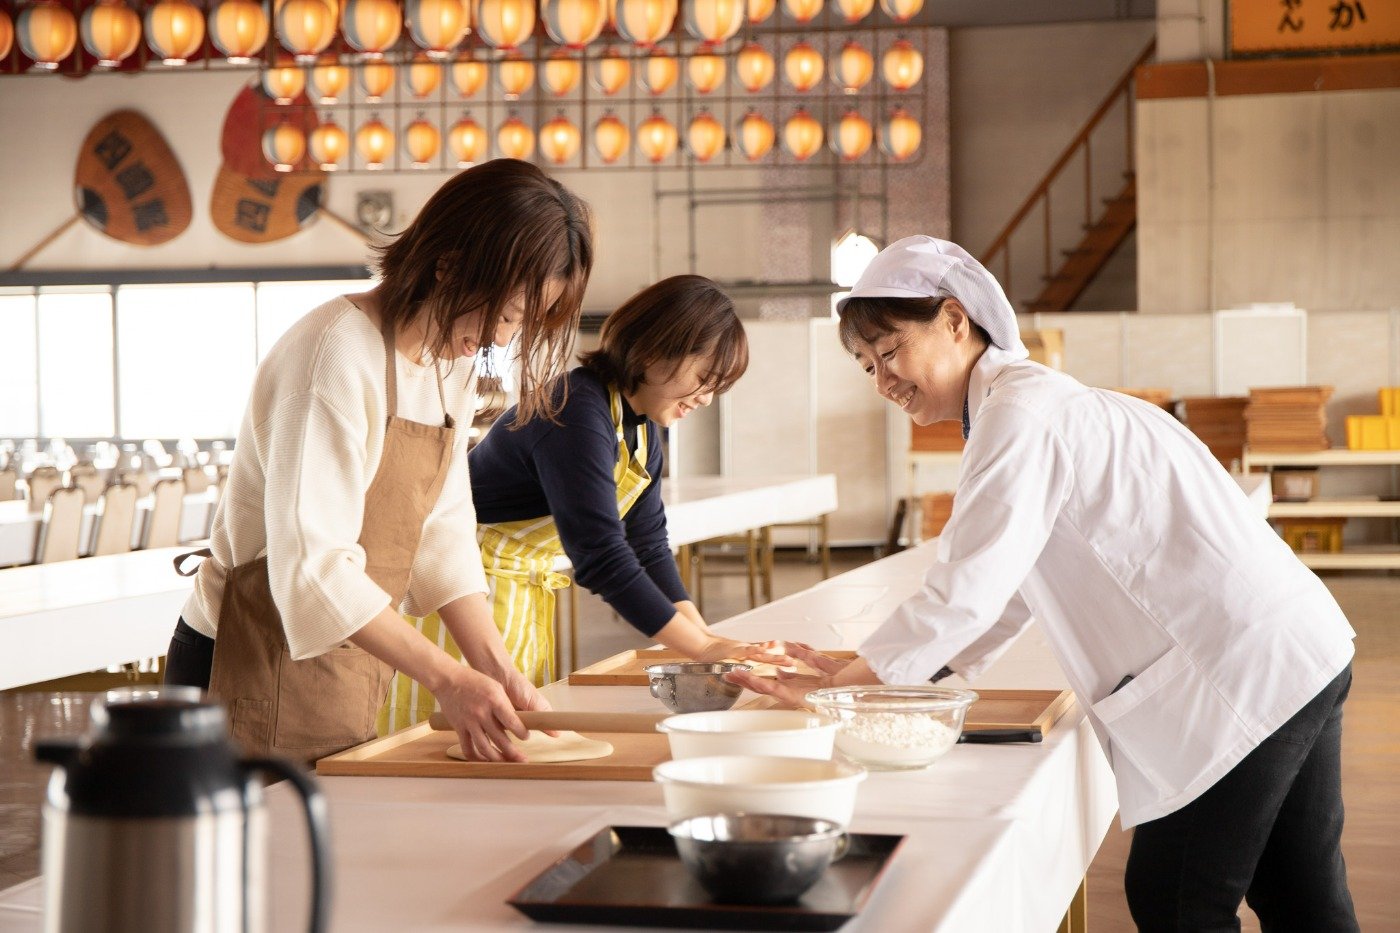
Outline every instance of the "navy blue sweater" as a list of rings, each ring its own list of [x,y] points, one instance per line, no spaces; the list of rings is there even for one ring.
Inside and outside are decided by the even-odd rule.
[[[661,496],[662,444],[658,427],[622,402],[629,450],[635,451],[636,430],[648,431],[647,472],[653,478],[625,518],[619,520],[613,472],[618,459],[618,445],[610,411],[608,389],[592,372],[580,366],[568,374],[569,396],[556,425],[539,418],[514,431],[516,408],[508,409],[469,455],[469,471],[478,522],[489,524],[553,516],[564,550],[574,567],[575,581],[601,596],[636,629],[652,636],[675,615],[674,603],[688,599],[670,551]]]

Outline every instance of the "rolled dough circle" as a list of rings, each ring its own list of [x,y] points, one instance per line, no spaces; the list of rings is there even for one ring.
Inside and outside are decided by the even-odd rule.
[[[603,758],[613,754],[614,748],[609,742],[588,738],[572,731],[562,731],[554,738],[541,731],[532,730],[525,741],[515,741],[515,746],[526,756],[528,763],[558,763]],[[460,744],[454,744],[446,750],[448,757],[460,760],[469,760],[464,754]]]

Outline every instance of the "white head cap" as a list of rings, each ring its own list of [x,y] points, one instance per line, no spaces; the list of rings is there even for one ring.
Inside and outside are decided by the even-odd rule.
[[[888,246],[875,257],[847,296],[837,303],[838,314],[851,298],[878,297],[914,298],[933,297],[955,297],[965,307],[970,318],[982,327],[996,346],[1023,358],[1029,355],[1021,340],[1014,311],[998,281],[975,259],[961,247],[949,241],[920,235],[902,238]]]

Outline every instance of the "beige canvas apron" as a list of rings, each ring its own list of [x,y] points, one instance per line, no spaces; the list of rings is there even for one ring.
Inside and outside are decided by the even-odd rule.
[[[274,752],[310,762],[375,737],[375,717],[385,698],[394,669],[348,641],[310,660],[292,660],[279,613],[270,593],[266,556],[228,570],[220,611],[209,692],[228,706],[232,734],[254,755]],[[441,426],[413,422],[397,416],[396,356],[391,324],[385,327],[387,420],[382,459],[366,495],[360,543],[366,554],[366,574],[390,595],[394,609],[403,601],[425,521],[437,501],[448,472],[455,432],[443,395],[441,372],[436,375],[445,418]]]

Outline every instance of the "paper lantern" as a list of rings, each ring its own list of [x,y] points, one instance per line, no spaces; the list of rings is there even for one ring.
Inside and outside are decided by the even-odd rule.
[[[907,40],[901,39],[893,43],[885,52],[882,59],[882,71],[885,82],[893,89],[903,92],[918,83],[922,75],[924,63],[921,53]]]
[[[511,52],[497,62],[497,78],[506,100],[516,100],[531,87],[535,77],[535,67],[532,61],[524,58],[517,52]]]
[[[305,70],[292,63],[290,57],[282,55],[275,66],[264,71],[261,84],[265,93],[279,105],[289,104],[304,91],[306,83]]]
[[[554,41],[568,48],[581,50],[599,36],[608,19],[607,10],[608,0],[543,0],[541,12],[548,33]]]
[[[747,0],[686,0],[685,25],[687,30],[693,37],[702,42],[716,44],[726,41],[737,33],[744,23],[747,11]]]
[[[9,15],[4,9],[0,9],[0,59],[7,57],[12,49],[14,40],[14,24]]]
[[[78,25],[72,13],[65,7],[49,2],[36,2],[21,9],[15,23],[15,30],[20,48],[24,55],[33,60],[35,70],[48,71],[57,69],[60,62],[71,54],[76,46],[78,37]]]
[[[907,160],[917,151],[921,142],[921,128],[918,122],[903,109],[897,107],[892,112],[889,118],[881,128],[881,148],[891,157],[897,161]]]
[[[747,0],[747,18],[749,23],[756,25],[768,19],[773,13],[776,7],[777,0]]]
[[[497,145],[502,155],[510,158],[527,159],[534,149],[535,136],[531,128],[517,117],[511,116],[500,125],[497,134]]]
[[[345,130],[332,120],[328,119],[313,130],[308,139],[308,150],[312,159],[322,171],[337,171],[349,150],[349,137]]]
[[[410,92],[414,97],[421,100],[431,95],[441,84],[443,66],[429,57],[428,53],[420,53],[407,68],[407,85]]]
[[[671,31],[678,11],[677,0],[616,0],[615,13],[615,29],[624,39],[642,48],[648,48],[667,36]]]
[[[748,43],[741,49],[736,58],[736,72],[741,84],[750,92],[758,92],[771,83],[775,75],[776,65],[772,55],[762,46],[755,43]]]
[[[852,162],[861,158],[872,146],[874,131],[872,125],[861,114],[854,110],[848,110],[838,122],[831,140],[832,148],[844,162]]]
[[[555,97],[566,95],[578,85],[582,76],[582,63],[567,49],[561,48],[555,50],[543,65],[541,83]]]
[[[674,85],[679,75],[679,66],[677,60],[669,54],[658,49],[651,52],[644,60],[639,78],[641,85],[653,95],[660,95]]]
[[[386,63],[372,61],[362,66],[359,70],[360,85],[365,95],[365,102],[370,103],[378,103],[393,87],[395,80],[395,67]]]
[[[464,58],[459,60],[452,65],[452,78],[458,94],[463,98],[472,98],[483,87],[489,75],[489,68],[485,62],[472,58]]]
[[[158,0],[147,11],[145,17],[145,31],[147,43],[165,65],[177,66],[185,64],[190,56],[200,49],[204,36],[204,18],[198,7],[186,0]]]
[[[613,95],[625,87],[630,79],[631,67],[629,60],[613,47],[608,47],[596,63],[593,75],[593,85],[605,95]]]
[[[707,111],[702,110],[690,123],[687,133],[688,149],[697,161],[707,163],[723,150],[726,137],[725,129],[719,121]]]
[[[356,147],[365,163],[365,168],[371,170],[382,170],[385,162],[392,153],[394,145],[393,131],[377,118],[372,118],[359,128],[356,134]]]
[[[495,48],[506,50],[515,49],[533,34],[535,23],[535,0],[479,0],[477,30],[483,40]]]
[[[609,111],[594,126],[594,141],[595,149],[605,164],[613,164],[626,152],[630,142],[630,132],[626,124]]]
[[[251,0],[223,0],[210,11],[207,22],[210,39],[231,64],[247,64],[264,49],[269,35],[270,25],[262,4]]]
[[[906,22],[919,12],[923,5],[923,0],[880,0],[882,9],[896,22]]]
[[[740,121],[736,135],[735,145],[749,161],[758,161],[768,154],[774,145],[776,133],[772,123],[752,108]]]
[[[470,0],[405,0],[404,15],[414,42],[434,61],[445,61],[451,58],[456,48],[472,25]]]
[[[847,24],[855,24],[870,14],[874,5],[874,0],[835,0],[836,6]]]
[[[675,126],[659,112],[655,112],[638,126],[637,143],[639,150],[654,164],[658,164],[673,155],[678,145],[678,132]]]
[[[405,150],[411,161],[411,167],[415,169],[425,169],[431,167],[439,152],[441,140],[439,132],[435,126],[420,116],[405,128],[404,135]]]
[[[804,24],[815,18],[821,11],[823,7],[823,0],[783,0],[783,5],[788,14],[799,24]]]
[[[789,84],[799,92],[809,91],[821,81],[824,73],[824,62],[819,52],[806,42],[798,42],[788,52],[784,60],[784,72]]]
[[[833,61],[832,74],[832,81],[847,94],[856,94],[869,83],[874,74],[875,63],[873,55],[865,48],[858,43],[852,41],[845,44]]]
[[[334,104],[348,87],[350,75],[349,69],[332,60],[311,68],[310,81],[317,102],[321,104]]]
[[[457,167],[462,168],[468,167],[484,160],[487,152],[488,138],[485,129],[472,118],[465,115],[450,128],[448,139],[449,147],[457,160]]]
[[[798,161],[805,161],[821,149],[824,138],[824,131],[821,123],[811,116],[805,108],[799,108],[785,124],[783,137],[785,146]]]
[[[133,54],[140,43],[141,29],[140,17],[121,0],[101,0],[84,11],[80,20],[80,33],[85,48],[96,58],[99,67],[116,67]]]
[[[306,139],[302,129],[289,121],[283,120],[266,130],[262,139],[263,152],[266,158],[278,172],[290,172],[303,157],[306,150]]]
[[[541,152],[550,163],[557,165],[562,165],[572,159],[578,152],[581,142],[581,134],[577,126],[561,114],[542,125],[538,142]]]
[[[277,9],[274,21],[279,40],[283,47],[292,52],[297,61],[307,65],[314,62],[319,54],[329,46],[336,33],[336,20],[335,9],[328,0],[285,0]]]
[[[724,83],[727,67],[725,57],[709,52],[699,52],[690,58],[688,64],[688,75],[691,86],[700,94],[710,94]]]
[[[398,42],[402,27],[402,11],[396,0],[343,0],[344,4],[341,20],[341,29],[346,41],[351,47],[371,60],[378,60]]]

